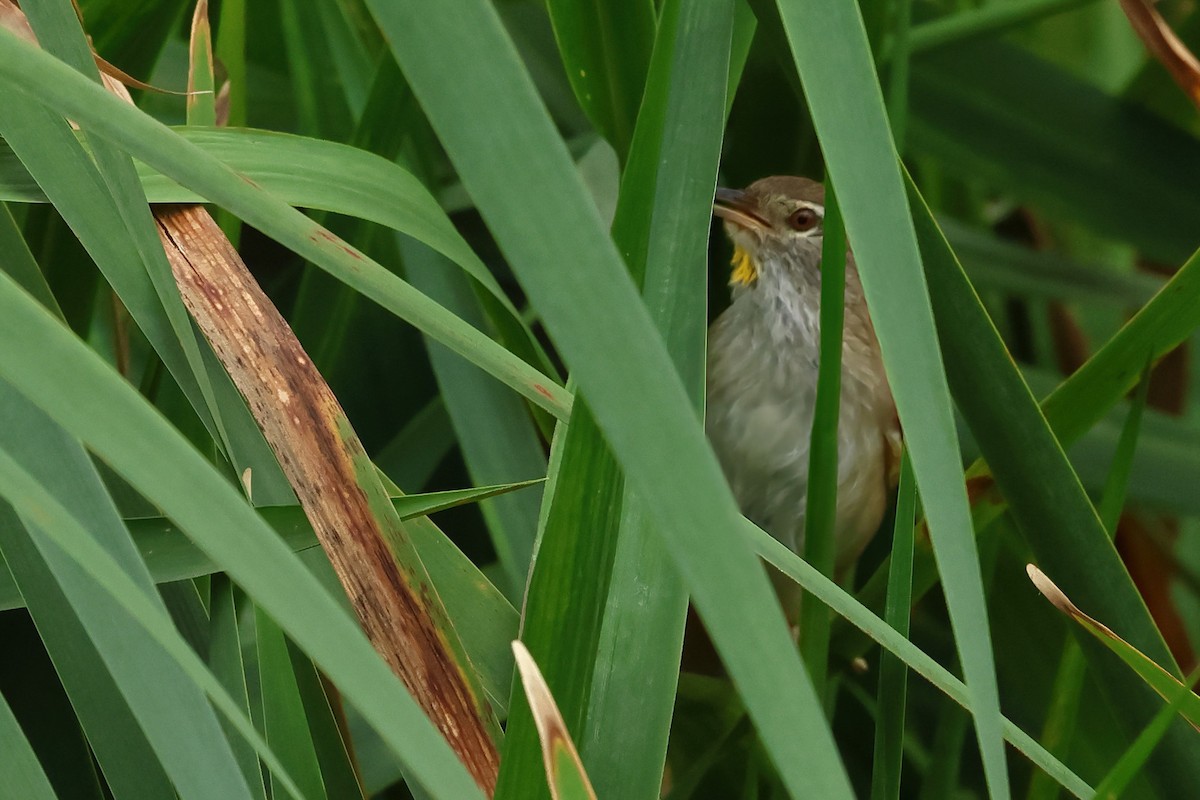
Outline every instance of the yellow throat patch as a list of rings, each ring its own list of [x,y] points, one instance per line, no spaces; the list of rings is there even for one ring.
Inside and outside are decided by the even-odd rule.
[[[740,246],[735,246],[731,263],[734,268],[731,277],[732,283],[744,286],[751,286],[757,280],[757,270],[748,252]]]

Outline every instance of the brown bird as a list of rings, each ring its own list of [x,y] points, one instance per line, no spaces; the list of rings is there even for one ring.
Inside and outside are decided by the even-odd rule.
[[[706,431],[743,514],[797,553],[802,551],[806,510],[810,444],[816,397],[820,343],[819,313],[825,190],[821,184],[799,177],[777,176],[759,180],[743,191],[718,188],[714,208],[734,246],[731,305],[709,328]],[[841,573],[856,560],[879,525],[898,475],[901,430],[853,256],[847,253],[838,450],[836,529],[837,572]],[[784,595],[785,610],[794,615],[787,591]]]

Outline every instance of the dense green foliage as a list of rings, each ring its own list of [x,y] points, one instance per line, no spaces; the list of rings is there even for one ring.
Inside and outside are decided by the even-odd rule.
[[[550,797],[539,734],[511,652],[518,632],[541,671],[599,798],[1091,797],[1096,785],[1151,799],[1200,793],[1196,698],[1179,689],[1200,632],[1200,433],[1187,344],[1200,320],[1200,114],[1138,40],[1116,2],[1057,0],[211,0],[211,60],[184,0],[80,0],[81,27],[68,0],[22,2],[42,50],[0,29],[0,720],[0,798],[467,798],[481,793],[413,696],[371,649],[275,455],[179,296],[148,204],[205,202],[336,396],[399,512],[403,574],[424,576],[422,608],[443,608],[456,661],[504,725],[496,797]],[[710,217],[713,191],[776,173],[834,182],[907,438],[899,507],[842,586],[741,519],[702,433],[705,327],[727,305],[728,247]],[[1025,573],[1035,562],[1081,610],[1122,637],[1121,658],[1039,595]],[[133,107],[102,90],[84,31],[100,58],[159,88],[225,88],[189,97],[135,88]],[[807,591],[798,651],[760,565],[764,559]],[[1200,50],[1200,9],[1166,1],[1162,10],[1186,44]],[[814,481],[811,507],[832,509],[836,480]],[[559,744],[560,778],[586,796]]]

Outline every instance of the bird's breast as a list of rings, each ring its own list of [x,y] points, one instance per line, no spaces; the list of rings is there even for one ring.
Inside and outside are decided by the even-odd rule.
[[[814,314],[781,307],[782,315],[764,314],[761,308],[736,303],[711,327],[709,340],[706,431],[743,513],[793,549],[799,551],[806,507],[811,431],[814,417],[819,357],[819,326]],[[878,390],[862,383],[872,372],[857,369],[853,359],[861,356],[851,349],[845,351],[838,431],[838,547],[856,550],[877,527],[886,499]]]

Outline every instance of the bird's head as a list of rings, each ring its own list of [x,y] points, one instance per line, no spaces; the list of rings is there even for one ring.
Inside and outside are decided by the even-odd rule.
[[[823,236],[824,208],[824,187],[819,183],[801,177],[775,176],[758,180],[744,190],[717,188],[714,204],[714,214],[722,219],[727,233],[734,245],[732,285],[747,288],[756,284],[762,274],[779,271],[796,279],[795,271],[819,269]]]

